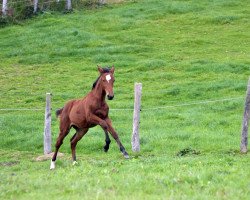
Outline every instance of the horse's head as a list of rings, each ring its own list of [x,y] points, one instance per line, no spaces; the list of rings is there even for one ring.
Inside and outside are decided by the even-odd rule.
[[[112,100],[114,98],[113,85],[115,80],[114,77],[114,66],[109,70],[105,69],[107,68],[102,68],[98,66],[98,70],[100,73],[100,81],[103,87],[103,89],[106,93],[108,100]]]

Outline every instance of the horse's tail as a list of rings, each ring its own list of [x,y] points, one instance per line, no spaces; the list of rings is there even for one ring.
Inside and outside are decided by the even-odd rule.
[[[61,114],[63,110],[63,108],[56,110],[56,116],[57,118],[60,117]]]

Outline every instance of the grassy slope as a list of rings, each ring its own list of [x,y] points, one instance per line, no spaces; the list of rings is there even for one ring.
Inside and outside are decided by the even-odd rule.
[[[130,151],[130,140],[132,111],[111,111],[110,115],[121,139],[131,155],[132,159],[126,161],[120,155],[114,141],[108,154],[103,153],[104,136],[100,128],[93,128],[78,145],[77,151],[79,159],[79,166],[72,168],[70,158],[69,138],[66,139],[61,151],[66,153],[65,157],[58,160],[58,169],[52,173],[48,170],[49,162],[33,162],[33,158],[42,153],[43,111],[0,111],[1,136],[0,149],[0,197],[4,199],[50,198],[69,199],[75,198],[102,199],[138,199],[142,198],[169,199],[247,199],[250,190],[249,185],[250,174],[245,169],[249,161],[249,155],[240,155],[238,149],[245,90],[250,68],[249,45],[249,4],[245,1],[225,1],[221,0],[207,1],[152,1],[148,0],[111,6],[97,10],[83,11],[68,15],[55,15],[45,14],[26,22],[21,26],[13,26],[0,29],[0,59],[1,108],[44,108],[44,93],[53,92],[53,109],[61,107],[67,100],[80,97],[88,92],[97,75],[96,64],[107,65],[115,64],[116,68],[115,100],[109,103],[111,108],[133,108],[133,82],[143,82],[143,110],[141,116],[141,153],[137,156]],[[145,109],[213,99],[222,99],[231,97],[243,97],[238,100],[153,110]],[[194,151],[183,157],[176,157],[176,153],[190,146]],[[53,142],[57,137],[58,125],[53,115]]]

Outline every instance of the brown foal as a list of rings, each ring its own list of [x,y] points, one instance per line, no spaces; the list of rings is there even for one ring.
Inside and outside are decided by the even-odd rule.
[[[119,147],[125,158],[129,158],[128,154],[120,141],[117,133],[112,126],[112,122],[108,116],[109,108],[105,100],[106,95],[109,100],[112,100],[114,97],[113,87],[114,81],[114,67],[110,68],[112,69],[98,67],[98,71],[100,72],[100,75],[94,84],[92,89],[84,98],[77,100],[72,100],[67,103],[64,107],[56,111],[56,115],[60,118],[60,130],[55,147],[56,149],[51,161],[50,169],[55,169],[55,163],[58,151],[60,147],[63,143],[63,139],[67,136],[72,126],[76,131],[76,132],[71,139],[71,145],[73,164],[77,163],[76,162],[76,155],[75,151],[77,143],[87,132],[89,128],[91,128],[97,125],[101,126],[105,133],[105,139],[106,143],[104,147],[104,151],[107,152],[109,148],[110,143],[109,132],[117,143]]]

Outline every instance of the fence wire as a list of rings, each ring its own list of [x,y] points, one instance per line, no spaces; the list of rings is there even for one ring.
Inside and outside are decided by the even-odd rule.
[[[143,111],[153,110],[164,109],[171,108],[182,107],[186,106],[197,105],[206,104],[219,102],[232,101],[236,100],[243,99],[243,97],[237,97],[233,98],[227,98],[221,99],[211,100],[207,100],[196,102],[190,102],[182,103],[174,105],[160,106],[158,107],[146,108],[140,109]]]
[[[34,0],[19,0],[13,1],[15,0],[11,1],[9,0],[7,3],[8,8],[9,6],[10,5],[14,5],[24,3],[27,5],[33,6],[34,4]],[[66,6],[67,0],[47,0],[49,1],[43,0],[38,0],[38,5],[50,4],[54,3],[59,4],[65,3]],[[89,3],[92,1],[83,0],[79,0],[77,1],[71,0],[71,4]],[[92,3],[97,3],[97,2],[101,4],[103,4],[103,2],[99,0],[100,1],[95,1],[93,0]],[[3,4],[1,0],[0,6],[2,7]]]
[[[229,101],[243,100],[245,98],[243,97],[230,97],[232,98],[227,98],[210,100],[206,100],[194,102],[186,102],[173,105],[160,106],[145,108],[144,109],[142,105],[141,111],[153,111],[161,109],[165,109],[172,108],[182,107],[194,105],[201,105],[213,103]],[[46,109],[40,108],[0,108],[0,111],[41,111]],[[132,111],[135,109],[133,108],[110,108],[110,111]]]

